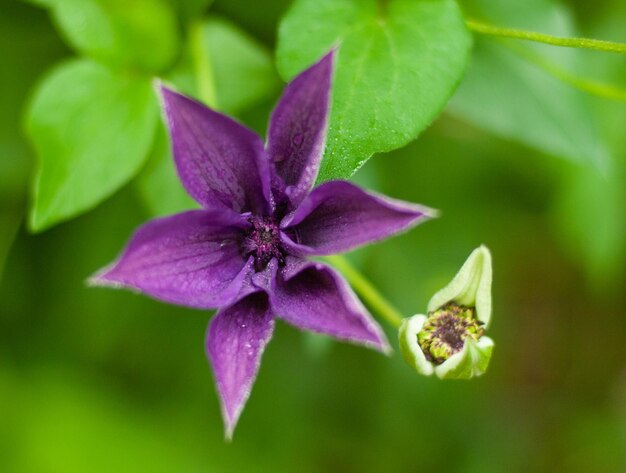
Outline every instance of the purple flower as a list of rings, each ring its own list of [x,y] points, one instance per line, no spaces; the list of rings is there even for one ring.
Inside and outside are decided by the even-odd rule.
[[[292,325],[384,351],[389,350],[385,335],[340,275],[329,267],[305,258],[343,252],[390,236],[415,225],[429,216],[429,209],[369,193],[346,181],[329,181],[312,190],[323,153],[327,126],[334,51],[289,83],[271,116],[268,141],[265,147],[261,138],[237,122],[165,87],[160,88],[177,170],[184,188],[204,208],[150,221],[137,231],[119,259],[94,278],[94,284],[128,287],[167,302],[204,309],[219,308],[208,329],[206,351],[213,369],[221,402],[227,437],[231,435],[252,387],[264,349],[271,337],[276,316]]]

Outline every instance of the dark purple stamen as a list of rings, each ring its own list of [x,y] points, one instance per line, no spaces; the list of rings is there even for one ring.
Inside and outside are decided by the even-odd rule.
[[[245,237],[242,244],[242,250],[245,256],[255,256],[255,271],[262,271],[273,258],[276,258],[281,265],[284,264],[285,252],[282,245],[280,237],[280,230],[274,219],[254,216],[249,218],[252,228]]]

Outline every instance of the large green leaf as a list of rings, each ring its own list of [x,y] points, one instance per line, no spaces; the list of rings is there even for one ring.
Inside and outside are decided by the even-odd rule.
[[[103,66],[88,60],[76,60],[58,67],[43,81],[37,90],[27,116],[27,130],[39,156],[39,165],[36,177],[34,203],[30,217],[31,229],[38,231],[88,210],[110,195],[132,177],[142,165],[150,149],[158,116],[158,109],[149,79],[119,76]]]
[[[177,55],[179,43],[176,18],[170,6],[162,0],[36,0],[50,8],[56,24],[69,43],[80,52],[113,66],[133,68],[152,72],[161,70],[169,66]]]
[[[572,166],[569,172],[565,173],[563,185],[559,187],[555,208],[555,219],[564,250],[568,251],[573,260],[586,270],[586,276],[594,284],[608,288],[615,284],[611,279],[623,269],[626,235],[626,193],[624,189],[624,170],[616,167],[604,175],[595,170],[580,166]],[[616,166],[622,165],[619,161]]]
[[[512,139],[553,155],[579,162],[593,163],[602,167],[608,159],[608,152],[600,136],[586,95],[552,75],[546,69],[555,69],[575,73],[582,57],[580,52],[550,46],[525,43],[513,40],[505,42],[492,37],[478,38],[470,67],[459,89],[450,102],[449,111],[461,118],[503,137]],[[523,28],[563,36],[576,35],[571,18],[567,11],[551,0],[502,0],[496,3],[489,0],[473,0],[467,4],[467,10],[480,18],[502,26]]]
[[[626,135],[623,130],[626,119],[626,105],[622,102],[598,99],[592,103],[600,120],[600,127],[615,158],[603,172],[583,166],[572,166],[563,175],[563,184],[559,187],[553,215],[562,247],[576,263],[585,270],[585,275],[594,289],[606,295],[607,290],[621,291],[625,272],[624,261],[626,254],[626,189],[624,182],[626,175]],[[609,84],[626,84],[626,71],[623,66],[623,58],[618,55],[593,54],[585,56],[585,74],[592,75]],[[626,22],[626,3],[606,10],[594,23],[594,29],[589,33],[591,37],[606,38],[618,41],[626,41],[626,32],[623,27]]]
[[[319,179],[347,178],[374,153],[402,147],[416,137],[439,113],[460,80],[468,60],[470,40],[457,4],[450,0],[297,0],[280,25],[277,57],[279,70],[285,79],[290,79],[335,46],[340,46],[334,80],[332,110],[326,152]]]

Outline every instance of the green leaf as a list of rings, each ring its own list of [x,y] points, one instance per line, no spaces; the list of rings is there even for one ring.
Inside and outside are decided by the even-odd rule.
[[[183,21],[188,21],[192,19],[202,15],[209,7],[213,2],[213,0],[168,0],[179,14],[182,17]]]
[[[556,192],[551,215],[555,233],[560,247],[581,272],[590,288],[604,298],[608,292],[623,291],[624,261],[626,254],[626,190],[623,184],[626,177],[626,170],[623,159],[614,159],[603,169],[599,170],[582,165],[565,163],[559,170],[560,181],[558,186],[553,186]],[[622,102],[589,97],[595,113],[599,120],[597,126],[605,139],[612,155],[617,158],[626,154],[626,135],[623,130],[626,119],[626,108]],[[623,58],[619,55],[586,53],[581,51],[577,55],[585,61],[580,63],[585,77],[591,77],[608,84],[626,84],[626,72],[623,66]],[[596,11],[590,3],[589,8],[599,15],[592,23],[593,28],[585,33],[590,37],[622,41],[626,40],[623,26],[626,21],[626,5],[617,5],[602,12]]]
[[[504,41],[493,37],[477,38],[474,56],[467,74],[450,103],[449,110],[455,115],[497,135],[517,141],[552,155],[578,162],[593,163],[601,168],[608,161],[609,154],[600,136],[585,93],[565,83],[546,70],[557,69],[573,73],[579,68],[580,52],[513,40]],[[467,9],[480,18],[501,26],[524,28],[564,36],[576,36],[570,15],[556,3],[548,0],[530,0],[523,2],[504,0],[495,3],[489,0],[474,0]]]
[[[168,138],[164,126],[160,124],[154,146],[150,159],[150,164],[140,176],[137,182],[139,192],[142,199],[151,215],[156,216],[162,216],[177,213],[199,207],[197,203],[188,195],[178,178],[171,152]]]
[[[158,115],[158,108],[149,80],[117,75],[101,65],[87,60],[74,60],[53,70],[39,86],[27,115],[27,131],[36,149],[40,161],[36,176],[34,202],[30,217],[31,229],[38,231],[90,209],[116,191],[138,171],[148,154],[153,138]]]
[[[280,24],[277,56],[279,70],[285,79],[290,79],[335,46],[340,48],[335,72],[331,118],[326,151],[320,174],[320,180],[350,177],[373,153],[388,151],[404,146],[418,135],[440,112],[460,80],[468,59],[471,40],[457,4],[450,0],[391,0],[387,1],[361,0],[297,0]]]
[[[236,114],[256,105],[276,92],[280,86],[280,81],[273,64],[270,52],[260,43],[233,24],[221,18],[212,17],[201,24],[197,36],[192,33],[190,42],[177,66],[167,75],[166,80],[173,83],[180,92],[199,98],[201,88],[198,80],[209,81],[210,95],[215,96],[211,106],[227,114]],[[198,65],[205,66],[199,74]]]
[[[582,266],[588,279],[598,287],[613,287],[620,279],[614,277],[623,271],[623,261],[626,254],[626,193],[623,185],[625,172],[618,161],[612,170],[604,175],[595,170],[580,166],[573,166],[564,176],[564,183],[559,188],[554,210],[558,233],[564,249],[576,263]]]
[[[169,5],[161,0],[38,0],[42,3],[50,7],[56,24],[70,45],[82,53],[112,66],[138,69],[150,72],[156,72],[168,67],[175,58],[178,51],[179,41],[175,15]]]
[[[263,46],[234,25],[222,19],[213,18],[205,22],[203,36],[213,69],[218,106],[223,111],[230,114],[237,113],[267,97],[279,88],[280,82],[274,67],[270,52]]]

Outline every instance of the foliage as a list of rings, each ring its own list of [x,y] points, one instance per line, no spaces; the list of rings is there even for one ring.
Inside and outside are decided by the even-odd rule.
[[[116,0],[0,0],[1,103],[0,112],[0,470],[19,473],[92,471],[415,471],[620,472],[625,470],[623,307],[626,280],[625,103],[581,91],[572,77],[625,89],[624,56],[567,49],[468,34],[463,18],[560,35],[579,35],[625,42],[626,7],[622,1],[484,0],[349,1],[151,0],[124,2]],[[288,80],[334,45],[340,45],[330,149],[321,178],[345,177],[378,152],[353,178],[370,189],[442,209],[442,217],[417,231],[349,256],[409,316],[424,308],[430,295],[446,284],[471,249],[485,242],[494,253],[494,323],[488,334],[498,343],[488,374],[467,384],[415,377],[396,354],[391,360],[301,334],[279,324],[234,445],[225,446],[211,375],[202,354],[203,332],[210,314],[162,305],[127,294],[86,289],[84,279],[114,256],[135,227],[150,216],[174,213],[194,205],[177,182],[152,85],[156,77],[186,93],[201,98],[195,53],[208,60],[217,106],[262,133],[282,79]],[[426,18],[430,21],[403,21],[401,15]],[[200,30],[200,45],[189,33]]]
[[[402,147],[415,138],[439,114],[461,78],[469,57],[470,39],[456,2],[447,0],[425,1],[399,0],[388,2],[349,0],[297,0],[281,23],[277,56],[279,68],[284,78],[289,79],[319,58],[332,47],[339,47],[339,53],[334,81],[332,113],[325,157],[319,180],[350,177],[372,154]]]

